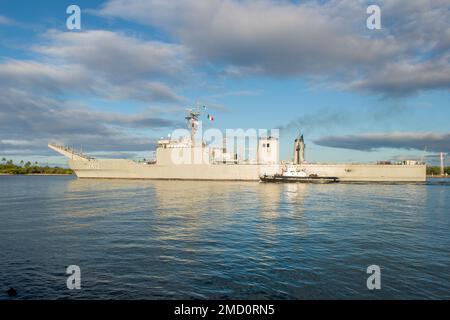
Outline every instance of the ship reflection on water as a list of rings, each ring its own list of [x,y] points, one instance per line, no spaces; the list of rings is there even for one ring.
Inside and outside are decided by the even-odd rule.
[[[245,216],[262,221],[276,220],[287,209],[286,204],[295,204],[295,211],[289,211],[288,214],[300,214],[304,211],[303,204],[309,192],[308,186],[304,184],[288,184],[282,185],[252,182],[202,181],[127,180],[75,179],[68,182],[65,197],[67,201],[77,198],[85,199],[88,205],[91,200],[100,201],[108,201],[110,208],[115,201],[118,206],[114,206],[118,211],[132,212],[149,209],[156,219],[166,220],[177,219],[184,219],[186,223],[185,227],[193,228],[190,232],[206,223],[213,228],[218,228],[225,223],[235,223],[240,224],[238,219],[246,219]],[[67,207],[67,213],[76,216],[93,216],[105,214],[104,207],[87,205],[78,208],[78,209]],[[255,215],[246,214],[248,209],[258,213]]]
[[[447,269],[450,264],[450,218],[448,214],[449,185],[365,185],[335,184],[331,185],[271,184],[251,182],[102,180],[79,180],[67,177],[4,177],[0,183],[0,195],[9,202],[2,201],[0,230],[1,268],[0,282],[17,289],[22,298],[97,298],[101,299],[168,298],[306,299],[353,298],[449,298],[450,286]],[[78,264],[82,271],[82,290],[70,291],[65,288],[65,265]],[[374,263],[382,267],[382,290],[375,292],[366,288],[366,268]]]

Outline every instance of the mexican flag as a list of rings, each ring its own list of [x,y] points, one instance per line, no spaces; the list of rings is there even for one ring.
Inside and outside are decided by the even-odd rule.
[[[207,116],[208,120],[213,121],[214,121],[214,117],[212,115],[208,114]]]

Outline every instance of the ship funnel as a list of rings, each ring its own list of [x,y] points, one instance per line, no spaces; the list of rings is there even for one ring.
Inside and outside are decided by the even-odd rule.
[[[303,135],[299,136],[299,137],[295,139],[294,144],[294,164],[301,164],[305,162],[305,146],[304,139]]]

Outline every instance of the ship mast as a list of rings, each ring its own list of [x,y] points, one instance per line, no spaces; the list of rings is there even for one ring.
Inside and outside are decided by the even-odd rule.
[[[198,127],[198,119],[200,115],[200,112],[193,109],[187,109],[189,115],[184,118],[187,120],[187,125],[191,132],[191,143],[192,147],[195,147],[195,135],[197,131]]]

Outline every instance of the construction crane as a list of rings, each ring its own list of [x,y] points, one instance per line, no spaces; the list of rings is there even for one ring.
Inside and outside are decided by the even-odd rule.
[[[440,155],[440,175],[443,176],[445,175],[445,171],[444,162],[445,155],[448,155],[445,153],[441,152]]]
[[[427,155],[427,157],[432,158],[439,158],[440,169],[440,174],[441,176],[445,176],[445,156],[449,153],[442,152],[435,154],[431,154]]]

